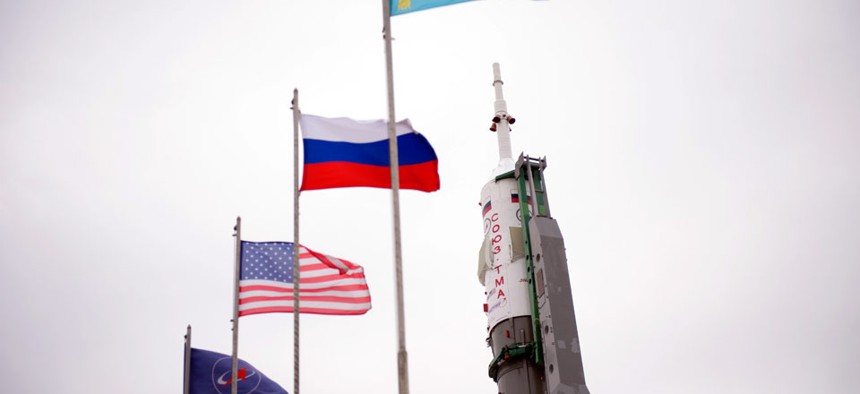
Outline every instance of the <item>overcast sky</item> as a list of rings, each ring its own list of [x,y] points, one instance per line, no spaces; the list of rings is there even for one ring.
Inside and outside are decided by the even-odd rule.
[[[485,342],[484,288],[475,275],[482,234],[480,191],[498,161],[495,135],[487,130],[493,113],[492,62],[500,62],[509,112],[517,118],[512,137],[514,152],[548,157],[546,176],[552,211],[565,237],[587,383],[592,393],[854,393],[860,385],[860,61],[860,2],[749,0],[564,1],[486,0],[393,17],[397,117],[406,118],[434,145],[440,162],[441,191],[401,193],[406,321],[412,393],[496,393],[496,387],[486,372],[492,356]],[[298,88],[304,113],[370,119],[386,117],[381,5],[378,0],[1,1],[0,6],[0,220],[0,382],[9,393],[168,393],[181,391],[183,337],[187,323],[194,327],[194,346],[229,354],[235,217],[242,215],[244,240],[292,240],[292,89]],[[301,243],[365,267],[374,309],[359,317],[302,316],[302,393],[395,393],[397,368],[390,192],[378,189],[308,191],[301,197]],[[267,314],[241,318],[240,355],[292,392],[292,314]]]

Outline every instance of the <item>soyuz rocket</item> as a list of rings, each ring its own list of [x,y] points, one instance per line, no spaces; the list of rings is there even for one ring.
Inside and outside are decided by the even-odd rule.
[[[497,133],[500,161],[493,173],[493,177],[482,189],[480,202],[483,222],[484,240],[479,253],[478,278],[485,287],[486,301],[484,308],[488,321],[488,344],[494,357],[489,365],[489,376],[497,383],[499,394],[589,394],[585,381],[564,244],[557,222],[551,217],[544,174],[546,159],[521,155],[515,162],[511,154],[510,127],[516,120],[508,114],[502,91],[502,82],[498,63],[494,63],[495,113],[490,130]]]

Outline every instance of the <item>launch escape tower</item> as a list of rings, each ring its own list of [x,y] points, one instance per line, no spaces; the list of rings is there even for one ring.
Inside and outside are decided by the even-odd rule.
[[[499,67],[496,62],[494,69],[496,96],[495,113],[491,130],[498,133],[500,161],[493,178],[482,188],[481,199],[485,238],[480,250],[478,276],[486,288],[487,302],[484,309],[487,314],[489,335],[487,341],[494,355],[489,367],[489,376],[496,381],[501,394],[589,394],[585,381],[563,238],[556,220],[551,217],[544,174],[546,159],[521,155],[515,163],[510,152],[510,125],[516,121],[508,114],[502,93]]]

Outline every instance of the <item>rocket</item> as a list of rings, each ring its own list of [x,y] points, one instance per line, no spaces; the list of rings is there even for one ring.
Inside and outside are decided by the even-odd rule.
[[[479,252],[478,279],[485,286],[486,302],[484,308],[488,321],[488,345],[492,350],[493,358],[489,365],[488,374],[497,383],[499,394],[589,394],[585,381],[563,238],[556,221],[551,217],[544,173],[547,158],[532,158],[522,154],[514,162],[510,142],[510,125],[516,121],[508,112],[503,94],[499,63],[494,63],[495,112],[490,129],[497,134],[500,162],[492,173],[492,179],[482,187],[480,203],[483,223],[484,239]]]

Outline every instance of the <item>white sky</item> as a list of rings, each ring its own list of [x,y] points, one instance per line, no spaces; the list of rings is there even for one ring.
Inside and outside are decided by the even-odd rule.
[[[548,158],[547,180],[552,211],[565,236],[588,386],[593,393],[853,393],[860,384],[860,203],[860,24],[860,3],[853,1],[564,1],[486,0],[393,18],[397,118],[407,117],[435,145],[443,188],[432,195],[406,190],[402,195],[407,338],[412,393],[496,393],[496,385],[488,378],[483,286],[476,279],[476,258],[482,235],[478,195],[497,159],[495,136],[487,130],[493,113],[492,62],[500,62],[509,110],[517,119],[512,136],[514,150]],[[298,88],[304,113],[370,119],[386,116],[381,7],[379,0],[289,1],[20,1],[0,0],[0,296],[0,380],[6,393],[165,393],[181,391],[183,333],[191,323],[195,347],[229,353],[234,219],[241,214],[245,240],[292,240],[292,88]],[[397,391],[390,192],[375,188],[307,192],[302,198],[302,243],[366,267],[374,308],[362,317],[305,316],[302,321],[302,393],[393,393]],[[292,391],[292,315],[270,313],[241,319],[240,356]]]

